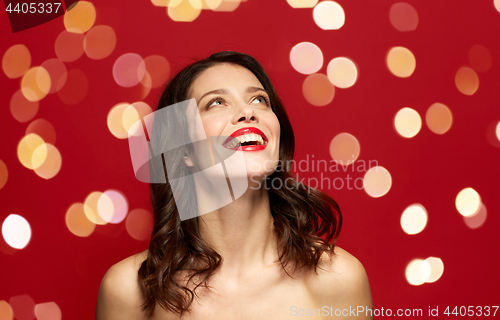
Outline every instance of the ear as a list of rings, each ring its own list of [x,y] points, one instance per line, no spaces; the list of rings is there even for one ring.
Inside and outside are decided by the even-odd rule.
[[[185,164],[189,167],[193,167],[194,164],[193,164],[192,160],[187,152],[185,152],[185,154],[183,158]]]

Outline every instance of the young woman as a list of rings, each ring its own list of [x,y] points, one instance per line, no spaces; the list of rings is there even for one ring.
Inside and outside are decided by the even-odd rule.
[[[97,320],[156,319],[292,319],[298,316],[319,319],[328,317],[370,319],[370,312],[354,312],[373,308],[367,274],[358,259],[334,245],[341,228],[342,218],[337,203],[324,193],[306,186],[294,179],[287,164],[294,158],[294,135],[284,108],[271,82],[260,64],[251,56],[235,52],[218,52],[181,70],[166,86],[158,105],[158,111],[193,98],[209,144],[210,153],[205,153],[195,144],[178,147],[163,158],[168,178],[166,183],[151,183],[154,223],[149,249],[113,265],[104,277],[100,288],[97,309]],[[217,149],[224,148],[244,160],[238,174],[244,173],[247,185],[243,193],[236,195],[236,186],[230,175],[226,180],[233,189],[230,202],[213,210],[206,210],[206,199],[219,199],[223,190],[214,184],[217,178],[196,178],[194,173],[207,169],[206,160],[215,166]],[[169,120],[181,123],[180,127],[193,136],[192,117],[180,114],[178,119],[155,119],[153,127],[164,129]],[[172,171],[185,178],[183,184],[173,187]],[[188,219],[179,213],[181,208],[199,213]],[[160,137],[173,136],[162,131]]]

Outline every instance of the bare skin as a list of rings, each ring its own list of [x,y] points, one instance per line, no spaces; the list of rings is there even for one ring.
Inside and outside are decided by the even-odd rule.
[[[199,217],[201,237],[224,258],[221,266],[209,280],[211,290],[197,289],[198,296],[191,306],[191,311],[181,316],[170,313],[157,306],[153,320],[185,319],[294,319],[298,316],[307,314],[307,310],[321,309],[316,311],[316,317],[308,315],[307,319],[331,318],[323,312],[338,309],[342,310],[361,306],[372,309],[372,301],[367,275],[361,263],[347,252],[337,247],[334,257],[323,254],[317,273],[312,270],[300,270],[292,274],[293,278],[288,276],[277,261],[277,244],[269,202],[268,190],[251,185],[242,196],[226,206]],[[191,93],[200,107],[200,115],[207,136],[227,136],[243,127],[257,127],[268,137],[267,148],[257,152],[245,152],[246,163],[258,164],[246,168],[253,182],[263,180],[270,174],[268,165],[279,158],[280,126],[275,114],[265,102],[267,94],[258,79],[248,69],[228,64],[220,64],[206,70],[193,82]],[[100,288],[97,309],[97,320],[115,320],[146,319],[141,307],[143,300],[137,273],[139,267],[146,257],[147,253],[143,252],[126,259],[111,267],[104,277]],[[184,162],[189,166],[197,166],[195,159],[187,157]],[[372,319],[360,314],[356,319]]]

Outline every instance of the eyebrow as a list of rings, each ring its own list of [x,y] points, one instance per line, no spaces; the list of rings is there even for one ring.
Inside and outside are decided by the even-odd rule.
[[[197,104],[199,104],[205,96],[212,94],[229,94],[229,90],[225,88],[221,88],[223,89],[218,89],[209,91],[202,95],[198,101],[197,100]],[[248,86],[246,90],[246,93],[252,93],[261,91],[267,93],[265,94],[269,95],[267,91],[264,89],[260,87]]]

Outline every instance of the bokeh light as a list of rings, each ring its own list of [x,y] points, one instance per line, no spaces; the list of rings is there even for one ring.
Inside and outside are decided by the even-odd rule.
[[[417,111],[413,109],[405,107],[398,111],[395,117],[394,122],[395,128],[398,133],[403,137],[407,138],[411,138],[415,136],[420,130],[422,125],[422,121]]]
[[[13,311],[8,302],[4,300],[0,300],[0,319],[3,320],[13,320]]]
[[[129,104],[125,103],[119,103],[112,108],[108,114],[107,118],[107,122],[108,128],[112,134],[116,137],[120,139],[128,139],[128,131],[125,129],[123,121],[123,115]]]
[[[443,104],[439,103],[433,103],[429,108],[426,113],[426,121],[427,125],[431,131],[437,134],[443,134],[447,132],[451,128],[453,120],[452,114],[449,108]]]
[[[26,135],[28,135],[32,133],[36,134],[41,137],[44,141],[51,144],[55,144],[56,138],[56,133],[54,128],[51,123],[46,120],[42,118],[38,118],[40,119],[35,120],[30,123],[26,129],[25,134]]]
[[[340,133],[333,138],[331,142],[329,147],[330,155],[334,161],[344,166],[346,166],[356,161],[359,156],[360,152],[360,145],[357,139],[352,135],[348,133]]]
[[[23,217],[19,215],[15,214],[11,214],[3,221],[2,228],[2,235],[6,243],[13,248],[18,249],[24,249],[29,242],[31,238],[32,233],[30,225],[27,220]]]
[[[116,46],[117,41],[115,31],[111,27],[104,25],[100,25],[94,27],[87,32],[84,38],[83,46],[85,52],[88,57],[92,59],[97,60],[103,59],[107,57],[112,53]]]
[[[331,60],[327,68],[327,75],[332,84],[339,88],[348,88],[352,86],[356,81],[358,76],[358,72],[356,66],[353,61],[347,58],[343,57],[339,57]]]
[[[216,12],[220,11],[225,12],[231,12],[237,9],[241,2],[240,0],[222,0],[220,4],[213,9],[212,10]],[[197,3],[197,1],[191,0],[189,1],[192,3]]]
[[[55,52],[57,56],[61,61],[66,62],[71,62],[76,60],[81,57],[84,52],[83,42],[84,40],[84,34],[73,33],[63,30],[56,39],[55,44]]]
[[[425,227],[427,223],[428,219],[428,215],[426,209],[420,204],[412,204],[405,209],[401,216],[400,223],[403,230],[406,234],[412,235],[420,233]]]
[[[470,187],[464,189],[459,192],[456,198],[455,203],[457,209],[460,214],[466,217],[471,216],[477,213],[481,207],[481,198],[477,191]]]
[[[35,320],[34,308],[35,310],[35,303],[33,299],[29,295],[23,294],[25,295],[14,296],[9,299],[10,306],[12,307],[14,315],[16,320]]]
[[[423,279],[426,283],[431,283],[435,282],[440,279],[444,271],[444,265],[441,259],[436,257],[428,257],[428,258],[424,260],[425,264],[428,265],[428,268],[430,272],[425,272],[425,278],[423,274],[422,276],[423,271],[421,266],[421,275]],[[424,264],[423,262],[422,267]]]
[[[500,12],[500,0],[494,0],[494,5],[497,11]]]
[[[39,66],[40,67],[34,67],[29,70],[24,75],[21,82],[21,90],[26,99],[30,101],[38,101],[42,99],[49,93],[51,86],[51,79],[49,74],[43,67]]]
[[[126,219],[126,229],[129,235],[133,238],[140,241],[148,239],[153,220],[152,221],[152,216],[150,212],[144,209],[133,209],[128,215]]]
[[[11,99],[10,104],[10,110],[12,115],[17,121],[22,122],[26,122],[34,118],[38,112],[39,108],[39,101],[29,101],[23,94],[21,89],[20,89],[14,93]]]
[[[319,3],[314,7],[313,12],[313,18],[315,22],[321,29],[328,30],[338,30],[344,25],[345,21],[345,14],[343,9],[337,2],[333,1],[326,0]]]
[[[392,5],[390,9],[389,15],[390,21],[394,28],[401,32],[412,31],[416,29],[418,25],[419,19],[418,14],[414,7],[407,3],[400,2]]]
[[[389,71],[393,74],[398,77],[405,78],[411,76],[415,70],[416,66],[416,61],[415,57],[412,52],[408,49],[403,47],[394,47],[389,50],[387,56],[386,61]]]
[[[147,115],[152,113],[152,109],[146,103],[142,102],[136,102],[127,106],[123,112],[122,117],[123,128],[127,131],[127,136],[134,135],[143,132],[141,127],[136,128],[140,128],[139,132],[129,132],[133,124]]]
[[[468,67],[461,67],[457,72],[455,76],[455,83],[458,90],[462,93],[466,95],[472,95],[478,90],[479,86],[479,79],[475,71]]]
[[[311,104],[315,106],[324,106],[328,104],[333,100],[335,92],[335,88],[326,75],[322,74],[311,74],[305,78],[302,88],[303,94],[306,100]]]
[[[74,105],[80,102],[84,99],[88,92],[89,83],[87,78],[83,71],[77,69],[69,70],[67,74],[67,79],[66,83],[62,89],[57,93],[59,97],[62,102],[68,105]]]
[[[150,93],[152,86],[152,80],[150,75],[149,72],[146,71],[144,76],[139,85],[137,85],[141,87],[140,90],[140,94],[139,99],[143,99]]]
[[[61,169],[62,159],[59,150],[53,145],[49,143],[45,143],[44,145],[40,146],[34,151],[33,156],[33,164],[35,173],[39,176],[45,179],[50,179],[57,175]],[[39,165],[35,165],[35,159],[44,155],[44,161]],[[38,153],[42,153],[39,157]]]
[[[5,163],[0,159],[0,189],[1,189],[6,185],[8,178],[8,169]]]
[[[126,53],[119,57],[115,62],[113,66],[113,76],[118,85],[125,87],[132,87],[138,84],[143,78],[146,72],[146,68],[145,63],[141,56],[137,54],[133,53]]]
[[[120,192],[116,190],[106,190],[98,201],[98,212],[102,219],[109,223],[116,224],[122,222],[125,218],[128,212],[128,203],[124,195]]]
[[[67,31],[73,33],[82,34],[88,31],[93,25],[95,21],[96,17],[96,11],[94,6],[91,2],[85,1],[78,1],[75,6],[64,14],[64,24]]]
[[[414,259],[407,265],[405,273],[407,281],[412,285],[416,286],[421,285],[426,282],[422,279],[420,272],[421,266],[424,260],[420,259]]]
[[[170,0],[167,11],[168,15],[173,21],[184,22],[189,22],[193,21],[200,15],[201,11],[202,3],[201,5],[201,0]]]
[[[500,123],[499,121],[495,128],[495,133],[498,140],[500,141]]]
[[[106,222],[99,214],[98,209],[98,203],[100,198],[102,197],[103,193],[98,191],[94,191],[89,194],[86,198],[84,202],[84,209],[85,215],[89,221],[99,225],[103,225],[107,224],[107,220]]]
[[[423,260],[420,265],[419,272],[419,273],[421,280],[425,282],[430,278],[431,274],[431,267],[428,261],[427,260]]]
[[[25,45],[21,44],[17,44],[10,47],[4,54],[2,60],[2,68],[7,77],[12,78],[18,78],[22,76],[29,70],[31,63],[31,56],[29,51]]]
[[[32,133],[23,137],[20,141],[18,145],[17,152],[18,158],[22,165],[29,169],[33,170],[34,168],[32,161],[33,154],[37,148],[41,146],[45,146],[45,142],[39,135]]]
[[[316,45],[312,43],[308,42],[303,42],[296,45],[291,49],[290,54],[290,60],[291,64],[296,71],[303,74],[312,74],[320,70],[323,65],[323,55],[321,49]]]
[[[35,311],[36,319],[39,320],[61,320],[62,316],[61,311],[58,305],[54,302],[47,302],[45,303],[36,304],[35,307]]]
[[[318,0],[287,0],[287,3],[293,8],[313,8],[318,2]]]
[[[463,218],[465,223],[468,227],[472,229],[476,229],[480,227],[485,223],[487,216],[487,209],[483,202],[482,204],[481,202],[481,207],[477,213],[470,216],[464,216]]]
[[[165,57],[157,55],[151,55],[144,59],[146,69],[149,74],[151,78],[151,88],[157,88],[163,85],[166,81],[170,75],[170,65],[168,61]]]
[[[77,236],[82,237],[87,237],[91,235],[95,229],[96,224],[89,220],[86,215],[84,208],[84,204],[80,203],[73,203],[67,211],[65,217],[66,226],[71,233]]]
[[[381,166],[376,166],[369,169],[365,174],[363,180],[364,189],[367,194],[372,197],[375,198],[381,197],[388,193],[392,185],[392,178],[388,170]]]
[[[51,81],[51,85],[50,89],[48,93],[54,93],[58,91],[65,85],[67,78],[67,71],[66,67],[62,61],[54,58],[44,61],[41,66],[49,73]]]
[[[492,56],[489,50],[484,46],[476,44],[469,50],[468,58],[471,66],[474,70],[481,72],[487,72],[491,68],[492,64]]]
[[[151,0],[151,1],[153,5],[163,7],[167,7],[170,1],[171,0]]]

